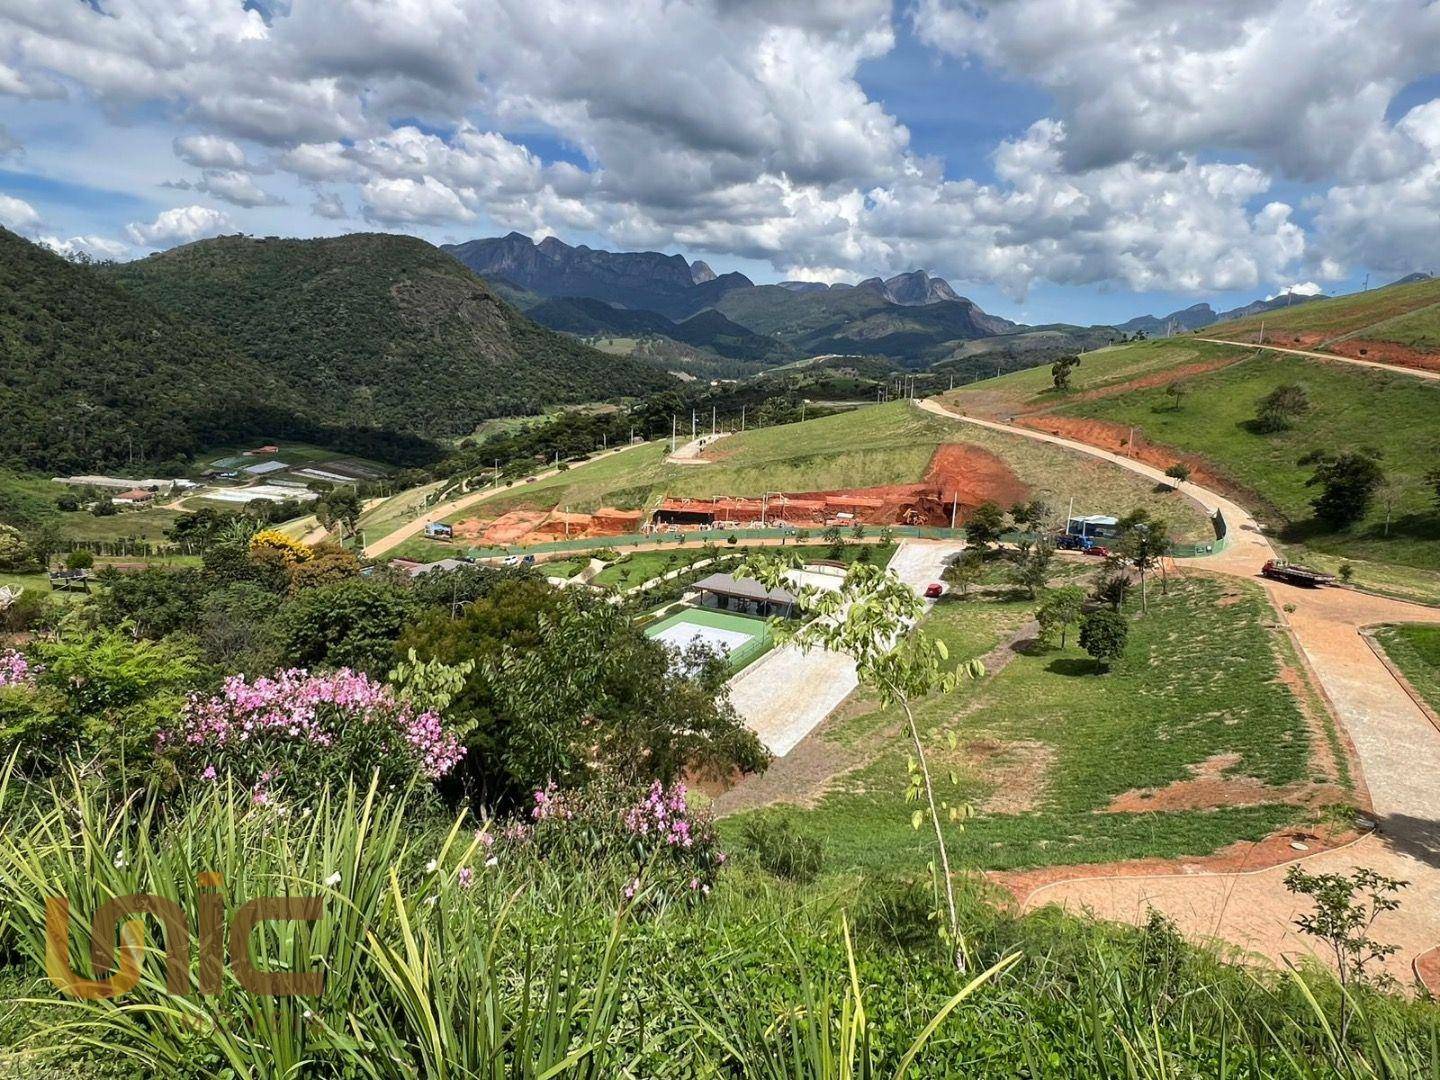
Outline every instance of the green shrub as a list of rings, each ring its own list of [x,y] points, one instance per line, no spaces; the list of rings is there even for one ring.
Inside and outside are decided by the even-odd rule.
[[[822,871],[824,861],[823,844],[819,838],[803,836],[796,829],[791,817],[772,814],[753,815],[743,823],[740,836],[741,842],[764,870],[778,877],[802,884],[814,881]]]

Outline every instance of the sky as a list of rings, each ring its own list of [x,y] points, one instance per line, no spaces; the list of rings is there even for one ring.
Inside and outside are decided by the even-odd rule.
[[[1440,4],[1410,0],[442,0],[0,0],[0,223],[59,251],[125,260],[222,232],[312,237],[370,230],[408,232],[440,244],[516,231],[618,250],[677,252],[764,283],[792,278],[848,282],[924,267],[991,312],[1025,322],[1110,323],[1208,301],[1221,309],[1285,291],[1342,293],[1436,267],[1440,222]]]

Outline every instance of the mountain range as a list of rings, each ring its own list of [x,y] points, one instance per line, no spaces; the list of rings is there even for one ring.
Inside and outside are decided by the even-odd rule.
[[[80,471],[123,464],[168,462],[206,447],[259,437],[301,439],[398,461],[434,458],[442,439],[470,434],[486,418],[540,412],[555,405],[649,395],[676,386],[675,380],[649,363],[601,352],[530,321],[459,264],[422,239],[358,233],[333,239],[287,240],[230,236],[200,241],[127,264],[79,265],[0,228],[0,354],[7,359],[0,380],[0,459],[30,469]]]
[[[1117,329],[1130,333],[1143,332],[1151,336],[1195,330],[1209,325],[1238,319],[1315,300],[1327,298],[1322,294],[1302,294],[1287,292],[1281,295],[1217,313],[1209,303],[1199,303],[1161,317],[1149,315],[1140,316],[1118,325]]]
[[[557,330],[586,336],[651,334],[731,359],[770,365],[824,352],[884,356],[902,362],[932,361],[945,355],[950,344],[1012,332],[1018,324],[985,313],[977,304],[957,294],[947,282],[920,269],[885,279],[876,276],[854,285],[791,281],[759,287],[741,273],[716,274],[707,264],[657,252],[613,252],[566,244],[552,236],[538,242],[514,232],[502,237],[475,240],[441,248],[481,276],[536,321]]]

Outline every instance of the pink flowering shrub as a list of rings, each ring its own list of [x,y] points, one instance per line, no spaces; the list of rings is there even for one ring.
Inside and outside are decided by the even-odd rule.
[[[196,695],[188,701],[174,729],[160,733],[161,750],[172,755],[184,774],[207,781],[228,773],[251,787],[257,800],[269,800],[278,791],[300,787],[315,788],[354,775],[363,783],[378,769],[382,783],[405,783],[417,777],[435,780],[451,771],[465,752],[455,735],[445,729],[439,716],[397,700],[389,686],[347,669],[314,675],[300,668],[249,681],[239,675],[226,678],[220,693],[207,699]]]
[[[668,788],[657,781],[647,788],[620,787],[599,783],[579,792],[560,791],[553,783],[534,792],[528,813],[500,831],[500,843],[513,848],[525,848],[550,861],[608,863],[621,870],[627,900],[653,886],[655,895],[700,897],[709,893],[726,859],[710,814],[690,808],[683,783]]]
[[[13,649],[0,651],[0,689],[21,686],[29,687],[34,685],[34,680],[40,669],[29,662],[23,653]]]

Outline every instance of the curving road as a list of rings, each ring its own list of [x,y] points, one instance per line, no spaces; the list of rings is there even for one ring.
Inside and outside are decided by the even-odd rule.
[[[1226,519],[1230,540],[1223,552],[1202,560],[1206,569],[1258,581],[1267,589],[1278,616],[1289,628],[1353,745],[1378,821],[1378,829],[1349,846],[1303,858],[1310,872],[1350,872],[1361,865],[1412,883],[1402,893],[1402,908],[1376,921],[1375,936],[1401,949],[1386,965],[1392,974],[1408,983],[1417,956],[1440,944],[1440,733],[1361,635],[1361,628],[1385,622],[1440,622],[1440,610],[1350,590],[1295,588],[1258,577],[1260,568],[1275,553],[1252,515],[1235,501],[1188,482],[1179,489],[1211,513],[1218,508]],[[1311,951],[1310,942],[1294,931],[1293,918],[1310,908],[1283,889],[1284,866],[1243,873],[1182,872],[1169,875],[1074,879],[1045,886],[1027,896],[1024,907],[1055,903],[1120,921],[1143,922],[1150,907],[1164,912],[1191,936],[1216,939],[1277,961]],[[1049,443],[1107,461],[1156,482],[1171,483],[1158,468],[1074,440],[955,413],[936,400],[924,400],[918,406],[938,416]]]

